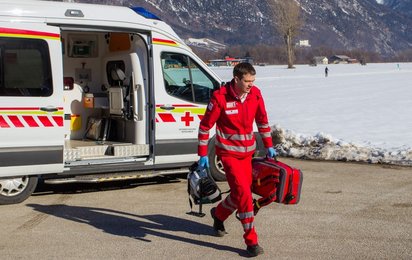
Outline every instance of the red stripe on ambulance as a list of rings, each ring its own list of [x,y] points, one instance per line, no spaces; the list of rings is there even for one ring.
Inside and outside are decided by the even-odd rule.
[[[62,127],[63,125],[63,117],[59,116],[54,116],[52,117],[53,119],[59,127]]]
[[[38,123],[37,123],[33,117],[34,116],[23,116],[24,121],[30,126],[28,127],[39,127]]]
[[[42,124],[46,127],[53,127],[53,124],[52,123],[47,116],[40,116],[38,117]]]
[[[3,117],[3,116],[0,115],[0,127],[3,128],[10,128],[9,124],[7,123]]]
[[[5,28],[0,28],[0,33],[4,34],[21,35],[30,35],[42,37],[46,37],[59,38],[60,36],[59,34],[53,33],[43,32],[28,30],[17,29]]]
[[[22,123],[18,117],[19,116],[8,116],[9,120],[12,122],[15,127],[19,128],[24,127],[23,123]]]
[[[159,116],[163,122],[176,122],[176,121],[172,114],[168,113],[158,113]]]

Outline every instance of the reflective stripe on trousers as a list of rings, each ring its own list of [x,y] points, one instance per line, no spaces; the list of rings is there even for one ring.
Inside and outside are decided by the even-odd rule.
[[[254,225],[253,205],[251,189],[250,189],[252,182],[252,163],[251,165],[252,156],[240,159],[229,156],[222,156],[221,160],[223,164],[227,179],[231,192],[223,201],[218,204],[215,214],[218,219],[225,221],[236,209],[238,210],[244,232],[243,237],[246,245],[254,245],[258,243],[258,237]]]

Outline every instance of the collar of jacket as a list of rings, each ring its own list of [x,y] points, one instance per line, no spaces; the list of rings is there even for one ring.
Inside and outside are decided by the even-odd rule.
[[[239,100],[239,98],[235,91],[235,83],[233,78],[231,81],[226,83],[223,87],[220,88],[220,94],[224,95],[228,95],[234,99]],[[247,100],[251,95],[255,96],[259,96],[259,92],[256,86],[253,86],[248,94]]]

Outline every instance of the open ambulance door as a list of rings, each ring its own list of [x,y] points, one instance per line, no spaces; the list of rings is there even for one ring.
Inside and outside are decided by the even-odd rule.
[[[158,38],[154,38],[153,43],[153,49],[154,65],[161,74],[154,79],[156,87],[155,91],[156,105],[156,135],[155,156],[156,164],[190,163],[198,159],[197,152],[198,140],[197,142],[199,123],[202,118],[214,90],[218,89],[220,85],[219,81],[210,73],[201,60],[190,52],[176,47],[178,43]]]
[[[64,114],[62,105],[63,99],[62,51],[59,28],[50,26],[40,23],[8,23],[0,22],[0,204],[17,203],[27,198],[34,190],[37,183],[37,176],[31,176],[41,174],[54,173],[63,171],[63,158],[64,136],[63,121]]]

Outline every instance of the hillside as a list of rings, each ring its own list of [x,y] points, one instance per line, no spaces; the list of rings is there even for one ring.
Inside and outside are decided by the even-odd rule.
[[[299,0],[305,22],[298,39],[308,40],[313,48],[322,46],[342,50],[361,50],[375,52],[387,57],[393,56],[397,52],[412,48],[412,16],[406,15],[407,11],[404,7],[411,5],[409,0],[383,0],[384,4],[380,4],[375,0],[342,0],[338,1],[320,0]],[[268,7],[267,0],[228,0],[224,1],[208,0],[171,0],[167,1],[157,0],[108,0],[104,1],[86,0],[79,0],[78,2],[90,2],[130,6],[142,6],[153,12],[172,25],[176,32],[184,38],[208,38],[214,41],[228,45],[282,44],[282,36],[274,29],[272,17]]]

